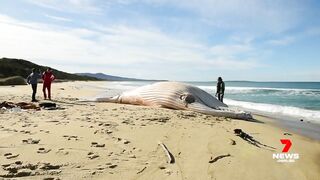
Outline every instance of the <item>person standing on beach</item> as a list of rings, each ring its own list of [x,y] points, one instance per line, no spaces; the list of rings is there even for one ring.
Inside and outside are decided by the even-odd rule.
[[[55,79],[55,76],[53,75],[52,70],[53,69],[49,68],[43,73],[42,77],[43,81],[43,87],[44,99],[47,99],[46,88],[48,91],[48,99],[51,100],[51,85],[52,81],[56,80]]]
[[[37,69],[33,68],[32,71],[32,72],[27,78],[27,83],[30,84],[31,84],[32,90],[33,91],[32,94],[32,102],[37,102],[36,98],[37,88],[38,79],[42,78],[41,77],[40,70],[38,72]]]
[[[225,89],[225,84],[222,79],[223,78],[219,77],[217,83],[216,97],[217,96],[219,101],[223,102],[224,93]]]

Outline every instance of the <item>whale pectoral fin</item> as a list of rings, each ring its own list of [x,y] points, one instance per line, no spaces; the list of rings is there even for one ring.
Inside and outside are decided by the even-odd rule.
[[[117,96],[111,97],[97,98],[94,100],[97,102],[109,102],[114,103],[118,102],[119,96],[118,94]]]
[[[238,119],[248,120],[252,119],[252,115],[243,111],[235,111],[227,108],[219,109],[214,109],[200,103],[192,103],[194,104],[190,104],[187,109],[195,111],[201,113],[216,116],[220,117],[224,117]]]

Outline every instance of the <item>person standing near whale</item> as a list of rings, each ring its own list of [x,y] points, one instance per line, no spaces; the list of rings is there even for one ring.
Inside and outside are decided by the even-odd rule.
[[[35,67],[34,69],[33,67],[32,72],[27,78],[27,82],[28,86],[30,84],[32,88],[32,102],[37,102],[36,97],[37,89],[38,79],[42,78],[41,77],[41,74],[39,69],[38,71]]]
[[[222,102],[223,102],[224,93],[225,89],[225,84],[222,79],[223,78],[219,77],[217,83],[216,97],[218,97],[218,100]]]
[[[55,79],[55,76],[53,75],[52,70],[53,69],[49,68],[43,73],[42,77],[43,81],[43,87],[44,99],[47,99],[46,88],[48,91],[48,99],[51,100],[51,85],[52,81],[56,80]]]

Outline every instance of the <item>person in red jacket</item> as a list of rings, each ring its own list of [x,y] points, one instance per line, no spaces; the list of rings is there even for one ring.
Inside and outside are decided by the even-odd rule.
[[[48,97],[50,101],[51,99],[51,85],[52,81],[56,80],[55,79],[55,76],[53,75],[52,70],[53,69],[49,68],[42,74],[43,83],[43,87],[44,99],[47,99],[46,88],[48,91]]]

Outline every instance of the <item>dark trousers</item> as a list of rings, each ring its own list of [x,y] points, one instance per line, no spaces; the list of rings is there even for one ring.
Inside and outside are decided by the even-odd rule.
[[[46,88],[48,91],[48,97],[51,101],[51,83],[45,83],[44,82],[43,87],[44,98],[47,99]]]
[[[35,96],[36,98],[37,88],[37,84],[31,84],[32,88],[32,92],[33,90],[32,95],[32,99],[33,101],[36,100]]]
[[[222,102],[223,102],[223,100],[224,94],[220,93],[218,93],[218,100]]]

